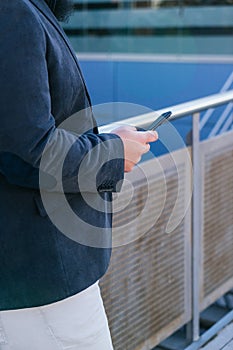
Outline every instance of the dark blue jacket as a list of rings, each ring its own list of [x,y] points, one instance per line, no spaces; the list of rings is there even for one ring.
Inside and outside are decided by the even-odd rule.
[[[3,0],[0,5],[0,203],[0,310],[21,308],[42,305],[63,299],[81,291],[91,285],[103,275],[108,267],[111,251],[111,212],[110,208],[111,192],[116,190],[116,185],[123,177],[123,146],[121,140],[114,134],[99,134],[93,117],[88,94],[75,54],[57,20],[44,0]],[[76,112],[71,124],[58,126]],[[65,212],[64,198],[69,202],[70,213]],[[43,196],[48,199],[48,207],[43,202]]]

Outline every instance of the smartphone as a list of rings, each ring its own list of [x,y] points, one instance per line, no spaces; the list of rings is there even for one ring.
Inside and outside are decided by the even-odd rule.
[[[149,126],[147,130],[154,130],[168,120],[168,118],[173,114],[171,113],[173,112],[169,111],[167,112],[166,112],[162,114]]]

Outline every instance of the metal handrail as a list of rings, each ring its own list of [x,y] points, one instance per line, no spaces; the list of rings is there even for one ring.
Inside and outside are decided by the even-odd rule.
[[[222,105],[227,103],[233,101],[233,90],[229,90],[229,91],[211,95],[205,97],[190,101],[184,103],[171,106],[169,108],[172,112],[171,120],[173,120],[189,115],[195,114],[196,112],[200,112],[204,110]],[[168,110],[168,108],[165,108],[154,111],[156,112],[151,112],[143,114],[133,117],[125,119],[121,121],[101,126],[100,129],[101,132],[109,132],[118,126],[124,124],[133,125],[137,127],[147,127],[151,123],[161,114]]]

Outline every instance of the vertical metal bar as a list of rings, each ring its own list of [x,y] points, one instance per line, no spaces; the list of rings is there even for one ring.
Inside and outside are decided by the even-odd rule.
[[[191,321],[187,323],[185,327],[186,327],[185,333],[186,335],[186,339],[188,344],[193,341],[193,322]]]
[[[199,339],[200,333],[199,319],[200,319],[199,305],[200,293],[200,273],[199,269],[200,259],[200,248],[201,226],[201,214],[200,210],[201,206],[201,176],[200,153],[200,133],[199,129],[200,113],[193,114],[192,129],[192,148],[193,170],[193,190],[192,213],[192,327],[191,331],[192,335],[192,341],[196,341]]]

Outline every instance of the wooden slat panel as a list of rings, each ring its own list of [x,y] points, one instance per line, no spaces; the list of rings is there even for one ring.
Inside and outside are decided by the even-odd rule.
[[[149,210],[133,228],[135,232],[135,239],[130,235],[131,243],[115,248],[112,255],[111,265],[108,272],[101,282],[101,288],[105,306],[108,316],[115,350],[135,350],[150,349],[186,322],[191,318],[190,301],[190,261],[191,257],[190,250],[190,215],[186,216],[170,235],[164,232],[177,198],[177,171],[173,164],[168,163],[164,169],[164,173],[156,174],[156,168],[154,177],[147,177],[146,181],[150,182],[150,189],[155,199]],[[114,215],[114,225],[132,220],[132,217],[137,216],[145,203],[147,195],[145,177],[134,179],[134,195],[130,204],[120,212]],[[186,176],[191,176],[185,165],[182,151],[176,151],[179,155],[178,170],[182,181],[183,190],[180,197],[176,215],[183,213],[187,186]],[[166,181],[166,198],[159,218],[153,224],[153,209],[157,210],[158,203],[163,199],[162,191],[165,175]],[[145,224],[145,217],[150,228],[146,233],[140,236]],[[127,187],[120,201],[128,201]],[[153,169],[156,163],[152,160],[147,163]],[[127,236],[129,232],[123,229],[122,236]],[[168,159],[168,155],[160,158]]]

